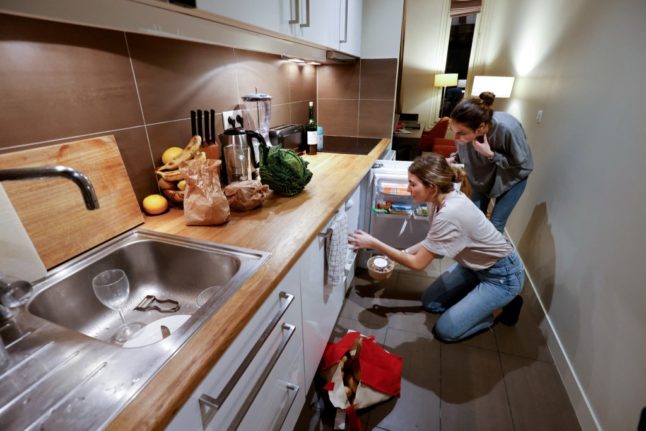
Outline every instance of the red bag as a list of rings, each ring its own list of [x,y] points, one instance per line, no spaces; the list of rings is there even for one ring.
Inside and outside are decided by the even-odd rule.
[[[355,331],[349,331],[338,343],[328,343],[324,352],[320,368],[321,372],[327,383],[324,388],[328,393],[331,403],[336,407],[347,413],[350,429],[362,429],[361,422],[356,415],[356,410],[364,408],[400,395],[400,390],[402,367],[402,358],[385,350],[374,341],[374,337],[366,337]]]

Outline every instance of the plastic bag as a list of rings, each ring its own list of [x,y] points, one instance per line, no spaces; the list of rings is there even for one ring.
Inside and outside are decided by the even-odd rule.
[[[187,225],[219,225],[227,222],[230,216],[230,209],[229,204],[221,188],[219,176],[221,161],[209,159],[203,160],[195,159],[182,163],[180,170],[186,180],[186,188],[184,192],[184,217]]]
[[[327,383],[323,388],[328,391],[330,402],[336,407],[338,412],[347,413],[349,428],[361,430],[362,425],[356,414],[356,410],[367,407],[400,395],[401,376],[403,363],[401,357],[386,351],[374,341],[374,337],[366,337],[355,331],[349,331],[338,343],[328,343],[324,352],[320,367],[320,373]],[[340,422],[336,421],[335,429],[344,429],[345,421],[345,415],[337,415],[337,419],[341,418]]]
[[[269,196],[271,192],[268,185],[263,185],[258,181],[246,180],[248,181],[235,182],[226,186],[223,191],[228,200],[231,209],[239,211],[247,211],[261,206],[265,199]]]

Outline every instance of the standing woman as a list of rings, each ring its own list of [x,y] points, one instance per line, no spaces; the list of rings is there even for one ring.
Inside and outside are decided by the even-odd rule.
[[[452,110],[450,126],[453,131],[457,145],[457,156],[453,159],[464,164],[467,176],[473,191],[470,198],[485,214],[492,198],[496,198],[490,220],[499,231],[503,232],[508,218],[526,187],[527,179],[533,168],[532,154],[522,125],[516,118],[505,112],[495,112],[490,108],[496,96],[490,92],[482,92],[478,98],[463,100]]]
[[[474,335],[490,327],[497,321],[509,325],[516,324],[522,305],[522,298],[518,295],[523,286],[524,278],[524,268],[513,247],[467,196],[454,189],[456,174],[445,158],[438,154],[430,153],[415,159],[408,171],[408,189],[414,201],[418,203],[426,202],[429,210],[430,229],[425,240],[405,250],[398,250],[359,230],[349,235],[349,243],[356,248],[370,248],[384,254],[396,262],[414,270],[422,270],[430,264],[434,258],[441,256],[452,257],[456,262],[427,288],[421,297],[423,308],[431,313],[442,313],[433,330],[436,338],[446,342],[456,342]]]

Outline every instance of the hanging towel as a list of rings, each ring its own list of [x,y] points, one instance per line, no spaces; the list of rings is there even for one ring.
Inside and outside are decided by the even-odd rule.
[[[330,241],[330,245],[327,249],[328,275],[328,283],[335,285],[343,282],[347,249],[348,248],[347,239],[348,234],[347,229],[347,216],[345,211],[342,209],[337,211],[330,226],[332,230],[332,235]]]

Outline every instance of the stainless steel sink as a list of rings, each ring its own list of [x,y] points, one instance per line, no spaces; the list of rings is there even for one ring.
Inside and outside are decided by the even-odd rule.
[[[182,346],[260,267],[269,257],[269,253],[233,247],[142,230],[135,230],[124,234],[50,271],[45,279],[34,286],[34,295],[28,304],[16,309],[14,318],[0,328],[0,332],[10,356],[9,366],[0,372],[0,429],[61,429],[70,430],[101,429],[124,407]],[[167,316],[180,314],[190,316],[166,338],[138,348],[125,348],[111,339],[120,323],[118,313],[103,306],[94,296],[91,281],[96,274],[109,268],[121,268],[127,273],[131,287],[126,320],[148,323]],[[149,294],[160,300],[173,299],[181,307],[174,313],[163,313],[157,310],[139,311],[133,310]],[[200,307],[196,300],[201,291],[216,285],[211,296]],[[159,303],[161,310],[169,308],[167,303]]]
[[[164,311],[173,309],[173,302],[157,302],[170,300],[178,302],[179,308],[174,314],[193,315],[200,308],[197,299],[201,292],[212,286],[215,298],[224,299],[231,295],[241,284],[229,283],[237,274],[247,279],[254,264],[264,257],[261,253],[239,250],[182,238],[141,231],[136,231],[111,243],[69,268],[64,268],[39,287],[39,292],[28,305],[28,310],[36,316],[102,341],[112,343],[112,336],[121,323],[118,313],[102,305],[95,296],[91,284],[92,278],[103,270],[117,268],[123,269],[127,275],[130,283],[130,293],[125,315],[127,321],[147,324],[170,314]],[[162,310],[137,311],[136,307],[148,297],[148,302]],[[157,300],[150,300],[152,295]]]

